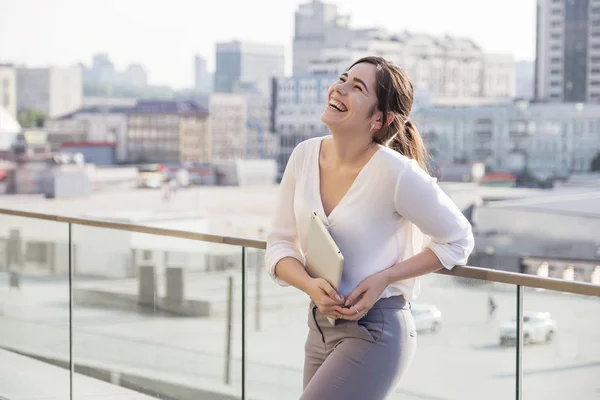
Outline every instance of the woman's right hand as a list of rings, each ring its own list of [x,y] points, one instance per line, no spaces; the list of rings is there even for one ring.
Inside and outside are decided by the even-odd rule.
[[[325,279],[319,278],[311,278],[310,284],[308,288],[307,293],[311,298],[321,313],[327,317],[337,319],[341,317],[340,313],[332,309],[336,305],[344,305],[344,297],[336,291]]]

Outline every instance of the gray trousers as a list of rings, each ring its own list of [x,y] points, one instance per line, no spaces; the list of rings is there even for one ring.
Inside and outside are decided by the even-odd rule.
[[[402,295],[379,300],[364,318],[358,321],[337,320],[335,326],[330,325],[325,316],[321,314],[315,304],[311,302],[308,318],[309,332],[305,347],[304,380],[304,391],[300,400],[384,400],[395,388],[402,375],[406,372],[415,354],[417,337],[415,325],[408,305]]]

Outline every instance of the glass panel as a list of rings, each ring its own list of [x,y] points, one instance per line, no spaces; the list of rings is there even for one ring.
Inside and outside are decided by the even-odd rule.
[[[68,257],[68,225],[64,223],[11,216],[0,215],[0,398],[16,399],[29,398],[66,399],[70,398],[69,349],[69,280]]]
[[[213,398],[218,395],[230,399],[241,398],[241,247],[85,226],[73,226],[73,240],[75,245],[74,310],[74,358],[77,371],[109,381],[115,388],[120,386],[134,388],[139,393],[157,398]],[[232,309],[230,337],[228,335],[228,304]],[[229,364],[226,356],[229,342],[230,353]],[[78,376],[75,383],[75,392],[80,382]],[[230,280],[232,297],[229,304]]]
[[[264,250],[247,249],[248,285],[246,305],[247,313],[247,395],[249,399],[298,399],[302,392],[302,373],[304,354],[304,341],[308,332],[307,313],[309,302],[308,297],[294,287],[281,287],[273,282],[264,269]]]
[[[502,400],[515,397],[515,372],[516,354],[514,348],[504,346],[501,342],[501,323],[516,312],[516,286],[448,276],[437,274],[432,274],[421,278],[421,295],[413,304],[413,315],[419,334],[417,352],[411,368],[401,381],[394,399],[421,398],[432,398],[466,400],[477,399]],[[437,384],[431,384],[434,376]]]
[[[413,312],[419,336],[416,356],[411,367],[390,399],[421,399],[426,398],[468,400],[515,398],[515,347],[501,345],[500,331],[503,321],[513,316],[516,309],[516,289],[513,285],[488,283],[481,281],[464,279],[437,274],[432,274],[421,279],[421,295],[413,304]],[[262,267],[262,260],[258,256],[256,263],[261,266],[260,307],[256,307],[256,281],[253,264],[249,263],[248,320],[248,398],[276,399],[281,398],[298,398],[302,391],[302,371],[304,355],[304,343],[308,331],[307,322],[308,299],[304,294],[291,287],[281,287],[272,282]],[[260,329],[255,329],[256,308],[260,309]]]
[[[526,289],[524,296],[524,318],[523,327],[524,339],[523,362],[523,399],[540,398],[549,400],[570,398],[569,399],[587,400],[598,399],[599,393],[598,378],[600,371],[600,326],[599,299],[595,297],[568,294],[550,291]]]

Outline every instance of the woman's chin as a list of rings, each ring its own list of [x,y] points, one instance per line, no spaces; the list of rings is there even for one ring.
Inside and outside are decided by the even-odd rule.
[[[336,126],[343,122],[343,118],[342,117],[341,119],[339,115],[332,115],[332,111],[327,109],[325,109],[322,113],[320,117],[321,121],[327,126],[331,129],[331,126]]]

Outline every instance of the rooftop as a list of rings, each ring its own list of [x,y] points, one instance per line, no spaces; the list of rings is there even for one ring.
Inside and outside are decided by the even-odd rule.
[[[195,114],[208,115],[208,111],[204,108],[200,107],[195,101],[176,101],[146,100],[142,100],[137,102],[137,104],[128,112],[133,114],[148,113],[177,114]]]
[[[88,107],[83,107],[77,110],[67,114],[65,114],[55,119],[64,120],[70,119],[79,114],[113,114],[126,113],[130,111],[133,107],[121,106],[90,106]]]
[[[581,193],[555,193],[537,197],[491,203],[489,207],[504,208],[516,208],[530,211],[554,214],[585,216],[595,218],[600,218],[600,191],[592,191]]]

